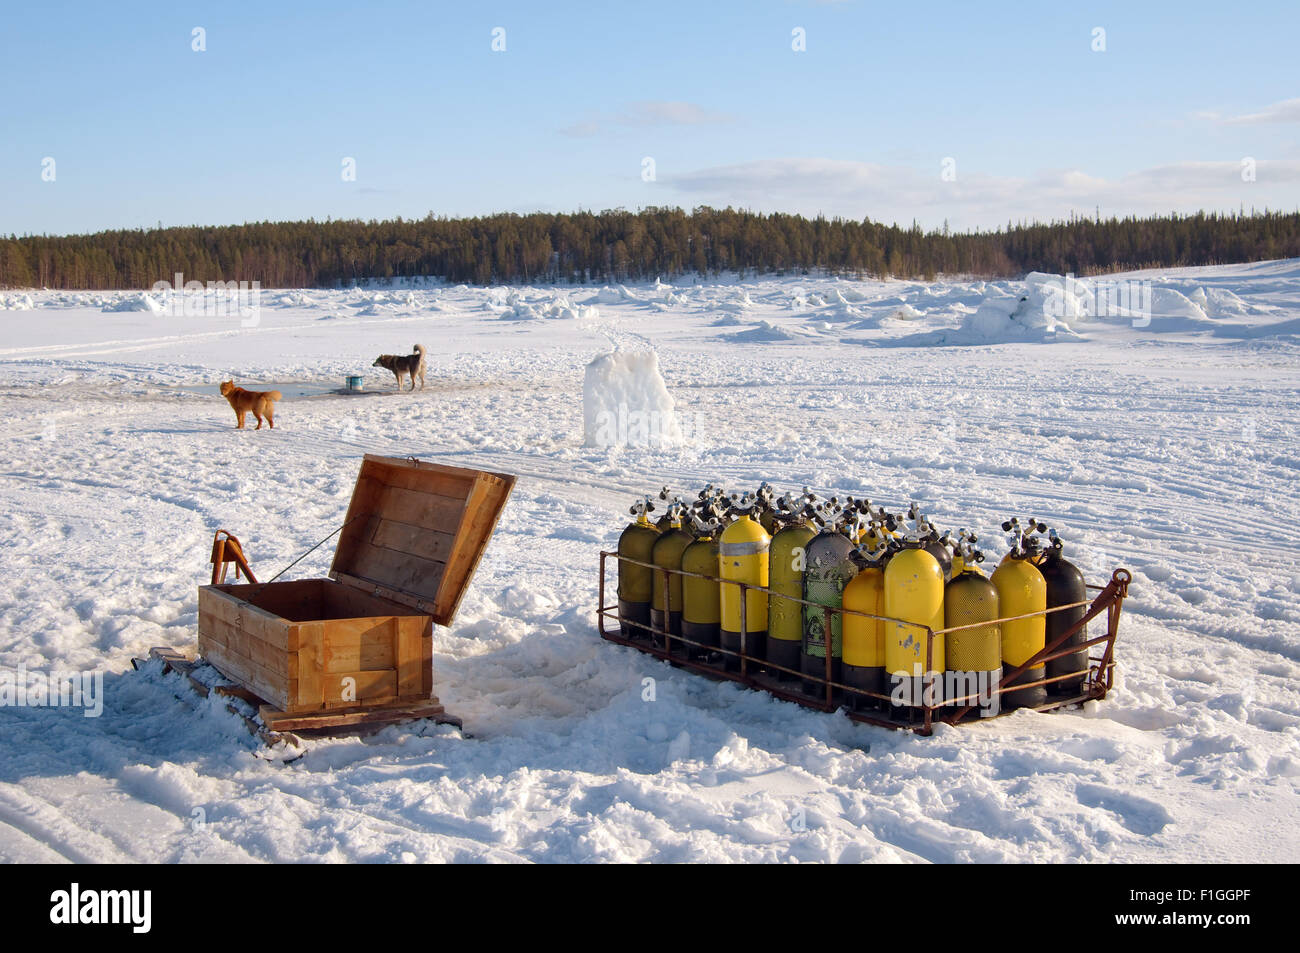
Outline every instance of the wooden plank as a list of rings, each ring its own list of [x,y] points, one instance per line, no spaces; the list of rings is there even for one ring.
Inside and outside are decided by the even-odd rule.
[[[424,687],[423,670],[423,655],[422,636],[424,627],[420,619],[395,619],[395,644],[394,648],[397,691],[400,696],[408,696],[421,693]]]
[[[371,540],[372,545],[445,563],[452,552],[455,538],[451,533],[432,530],[427,527],[398,521],[395,516],[388,515],[378,519]]]
[[[151,648],[149,652],[149,658],[159,659],[166,664],[179,663],[190,663],[191,660],[170,646],[157,646]]]
[[[363,542],[359,547],[346,572],[351,575],[414,598],[424,598],[433,603],[445,568],[444,564],[393,550],[379,548]]]
[[[487,474],[481,474],[467,503],[465,523],[457,532],[457,548],[448,561],[446,578],[440,587],[433,614],[436,621],[443,625],[450,624],[496,526],[514,481]]]
[[[295,622],[312,621],[320,618],[322,613],[322,579],[309,579],[280,583],[272,583],[254,587],[257,591],[248,594],[247,603],[281,619]]]
[[[254,692],[237,684],[216,685],[213,690],[222,696],[242,699],[255,707],[265,704],[266,700],[262,698]]]
[[[410,621],[418,622],[418,617],[397,617],[391,616],[384,620],[384,625],[374,627],[361,633],[360,654],[358,668],[364,671],[391,670],[396,669],[399,655],[398,650],[398,635],[403,625]]]
[[[246,633],[246,643],[248,648],[247,657],[262,668],[286,680],[290,677],[290,662],[291,654],[266,642],[253,633]]]
[[[299,634],[297,691],[289,704],[280,706],[288,710],[295,710],[307,708],[319,708],[324,702],[322,661],[324,622],[316,622],[301,625]]]
[[[427,618],[422,628],[421,641],[422,694],[427,696],[432,694],[433,688],[432,641],[432,620]]]
[[[378,474],[380,479],[388,486],[419,491],[462,501],[468,496],[479,470],[422,462],[416,465],[405,459],[367,455],[363,462],[362,467]]]
[[[227,679],[249,689],[277,706],[286,706],[289,702],[288,693],[270,682],[267,676],[250,662],[228,654],[214,653],[203,658]]]
[[[392,670],[377,672],[354,671],[343,673],[325,673],[322,679],[324,702],[325,708],[355,707],[361,704],[370,705],[397,698],[397,673]],[[349,679],[353,680],[350,687],[345,683]],[[350,697],[345,698],[345,690]]]
[[[393,651],[394,631],[397,620],[390,616],[381,618],[364,618],[325,621],[322,632],[323,646],[322,658],[323,672],[328,673],[390,669],[394,668]]]
[[[373,709],[362,711],[344,711],[314,714],[300,714],[281,711],[266,705],[260,709],[259,716],[266,727],[274,731],[307,731],[320,728],[343,727],[355,725],[396,723],[427,718],[452,721],[459,725],[461,720],[447,717],[443,706],[433,699],[431,704]]]
[[[200,587],[199,592],[200,609],[238,629],[257,631],[262,639],[283,650],[289,651],[296,647],[289,644],[289,630],[280,617],[229,593],[221,592],[215,587]],[[229,588],[240,589],[270,588],[281,584],[276,584],[247,587],[241,586]]]
[[[264,688],[274,691],[277,698],[283,697],[287,700],[293,697],[295,686],[293,678],[270,670],[256,661],[229,648],[213,642],[201,640],[200,651],[203,658],[211,662],[228,676],[254,690],[260,691]],[[226,673],[224,666],[232,671]]]
[[[385,598],[341,581],[327,580],[325,604],[327,611],[323,618],[334,619],[357,618],[370,618],[388,616],[419,616],[423,614],[400,602]]]
[[[266,642],[260,633],[243,630],[222,620],[213,618],[201,610],[199,620],[200,654],[209,654],[205,646],[211,644],[219,646],[221,650],[237,655],[256,664],[281,680],[286,680],[293,675],[289,660],[293,655]]]
[[[357,546],[361,541],[369,539],[373,534],[373,521],[377,519],[377,502],[385,486],[371,474],[363,462],[336,546],[329,575],[333,577],[337,572],[345,570],[350,565]]]
[[[459,524],[465,508],[465,501],[463,497],[452,498],[440,495],[428,489],[411,489],[389,485],[380,498],[375,513],[388,520],[429,530],[449,531]]]

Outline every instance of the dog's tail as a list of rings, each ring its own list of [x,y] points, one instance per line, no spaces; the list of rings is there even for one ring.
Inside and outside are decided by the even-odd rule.
[[[278,401],[282,399],[282,394],[278,391],[271,391],[266,394],[267,398],[273,401]]]
[[[426,349],[424,345],[420,344],[414,344],[413,349],[414,353],[419,355],[422,363],[424,361],[426,354]]]

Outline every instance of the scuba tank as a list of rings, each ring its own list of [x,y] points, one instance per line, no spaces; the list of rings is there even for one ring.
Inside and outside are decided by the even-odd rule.
[[[907,514],[907,518],[913,520],[917,526],[923,525],[927,528],[922,539],[922,547],[932,554],[939,563],[944,575],[945,584],[952,579],[952,559],[950,534],[946,532],[941,535],[938,531],[922,514],[919,504],[914,501],[910,504]]]
[[[757,500],[755,516],[766,531],[771,535],[776,532],[779,515],[773,502],[774,492],[770,485],[765,480],[760,486],[755,495]]]
[[[937,705],[941,699],[936,691],[925,692],[926,682],[932,683],[945,668],[943,636],[930,639],[927,627],[932,632],[944,628],[944,591],[943,570],[936,557],[923,546],[931,528],[919,519],[914,530],[906,535],[899,550],[889,560],[884,571],[884,615],[900,621],[884,623],[885,667],[889,676],[891,700],[893,707],[912,707],[925,703]],[[931,661],[927,669],[927,653]]]
[[[807,545],[816,532],[809,527],[802,506],[783,497],[777,503],[775,524],[782,524],[773,535],[770,550],[767,661],[790,672],[777,670],[773,673],[780,679],[789,679],[799,668],[803,634],[803,605],[790,599],[803,599],[803,584]]]
[[[749,516],[756,502],[748,492],[738,500],[733,499],[732,512],[739,517],[724,529],[719,539],[719,565],[721,618],[720,639],[722,649],[738,654],[723,656],[726,669],[733,670],[740,668],[739,653],[743,650],[749,658],[760,661],[766,657],[767,615],[767,592],[751,589],[745,591],[744,609],[745,641],[742,647],[740,587],[730,583],[741,582],[751,586],[767,587],[769,579],[769,558],[770,538],[761,525]]]
[[[842,677],[844,685],[881,695],[886,694],[884,649],[885,623],[883,619],[863,617],[846,612],[843,616]],[[866,564],[843,589],[842,608],[884,617],[884,567],[889,555],[889,547],[882,540],[875,549],[859,548]],[[848,691],[846,700],[850,709],[878,708],[882,700]],[[869,532],[861,535],[865,539],[873,538]]]
[[[1041,534],[1050,532],[1046,525],[1030,517],[1026,526],[1022,527],[1018,518],[1014,517],[1002,524],[1002,528],[1012,536],[1022,533],[1029,534],[1037,533]],[[1045,555],[1040,548],[1036,548],[1027,555],[1033,565],[1040,565]],[[999,565],[1013,559],[1014,543],[1012,548],[1000,560]]]
[[[1044,531],[1046,527],[1030,519],[1029,528],[1021,528],[1016,520],[1003,523],[1003,529],[1012,533],[1008,538],[1010,551],[991,576],[991,580],[998,592],[1000,609],[1003,618],[1043,612],[1047,607],[1046,582],[1033,560],[1039,555],[1038,541],[1031,534]],[[1043,649],[1045,644],[1045,618],[1042,614],[1002,623],[1003,689],[1013,684],[1039,680],[1045,676],[1044,666],[1039,665],[1025,671],[1013,682],[1006,680],[1006,675]],[[1046,703],[1046,689],[1042,685],[1002,693],[1002,707],[1035,707]]]
[[[722,520],[715,516],[707,521],[698,516],[692,516],[698,537],[686,547],[681,556],[681,568],[684,572],[700,574],[711,578],[703,579],[688,575],[682,577],[683,602],[680,634],[698,645],[683,645],[688,657],[706,654],[709,647],[718,648],[721,616],[719,586],[717,582],[719,545],[716,536]]]
[[[676,501],[668,510],[669,528],[657,538],[652,547],[652,560],[657,568],[653,571],[652,590],[651,624],[654,629],[673,635],[681,635],[682,591],[682,577],[675,572],[664,572],[660,570],[680,570],[683,551],[693,540],[692,536],[681,528],[681,522],[686,508]]]
[[[651,608],[654,574],[652,568],[632,564],[620,558],[618,562],[618,613],[622,635],[626,638],[650,638]],[[618,556],[646,563],[652,563],[654,542],[659,538],[659,530],[648,520],[648,515],[655,508],[648,497],[630,507],[630,512],[636,519],[626,527],[620,536],[617,548]]]
[[[1079,602],[1085,604],[1047,614],[1045,622],[1045,644],[1050,645],[1086,615],[1088,597],[1085,579],[1079,568],[1064,558],[1062,541],[1054,530],[1049,530],[1050,545],[1038,566],[1046,584],[1047,609]],[[1081,694],[1090,664],[1088,648],[1082,648],[1067,655],[1045,662],[1046,677],[1071,676],[1048,684],[1047,689],[1051,695],[1065,696]],[[1058,650],[1087,642],[1087,627],[1084,623]]]
[[[803,640],[801,656],[801,670],[805,676],[814,676],[818,681],[803,680],[804,692],[822,695],[826,689],[822,683],[827,677],[827,656],[831,659],[830,680],[839,683],[842,678],[842,615],[836,611],[830,615],[830,646],[826,644],[826,613],[816,606],[841,608],[844,588],[857,573],[860,567],[854,559],[856,547],[841,529],[844,511],[839,508],[837,499],[832,497],[827,506],[814,507],[809,515],[820,525],[820,531],[807,543],[803,584],[803,599],[816,605],[803,605]]]
[[[987,623],[991,624],[945,633],[945,657],[953,698],[967,698],[956,704],[978,706],[982,717],[996,715],[1000,709],[1000,696],[997,691],[1002,675],[1001,652],[1000,602],[997,587],[976,567],[984,558],[982,552],[974,548],[978,537],[960,532],[953,561],[953,577],[944,589],[944,628],[952,628]]]
[[[663,486],[656,497],[667,506],[667,511],[656,522],[656,528],[662,533],[670,529],[672,503],[681,503],[681,497],[672,497],[669,487]]]

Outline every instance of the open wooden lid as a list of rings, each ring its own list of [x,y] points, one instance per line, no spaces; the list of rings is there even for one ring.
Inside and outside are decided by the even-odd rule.
[[[329,575],[340,582],[411,607],[430,616],[440,625],[449,625],[490,538],[516,478],[511,475],[368,454],[364,457]]]

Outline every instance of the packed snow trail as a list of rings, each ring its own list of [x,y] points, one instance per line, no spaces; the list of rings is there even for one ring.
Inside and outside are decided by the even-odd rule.
[[[104,716],[63,709],[0,707],[0,860],[306,860],[1293,861],[1300,852],[1300,607],[1297,408],[1300,404],[1300,266],[1269,263],[1154,276],[1192,301],[1198,288],[1233,291],[1245,313],[1222,318],[1250,335],[1096,322],[1052,343],[898,347],[899,339],[953,329],[990,294],[1017,294],[1016,283],[787,280],[590,291],[477,289],[359,290],[268,295],[259,328],[234,330],[219,320],[100,310],[112,296],[32,291],[36,311],[1,312],[7,353],[0,354],[0,551],[0,671],[98,670],[104,673]],[[892,508],[918,498],[943,527],[975,529],[999,556],[997,522],[1030,513],[1059,527],[1091,582],[1124,564],[1136,575],[1120,629],[1118,689],[1104,701],[1069,713],[1018,714],[924,738],[851,723],[690,675],[599,640],[594,623],[598,550],[613,547],[632,499],[666,484],[685,495],[710,482],[750,490],[760,482],[867,496]],[[320,739],[292,765],[263,750],[219,704],[179,701],[174,677],[130,672],[130,659],[161,643],[194,651],[197,595],[216,527],[239,534],[259,574],[271,575],[340,525],[363,452],[410,456],[512,472],[521,479],[452,629],[435,629],[435,691],[473,738],[444,726],[394,726],[369,739]],[[686,441],[667,450],[583,448],[583,371],[612,336],[654,347]],[[341,381],[360,372],[381,395],[284,400],[273,432],[237,432],[226,401],[186,390],[234,375],[239,384]],[[397,396],[372,359],[417,340],[430,346],[429,388]],[[763,321],[795,336],[738,345],[725,337]],[[293,569],[294,579],[325,574],[333,550],[327,544]]]

